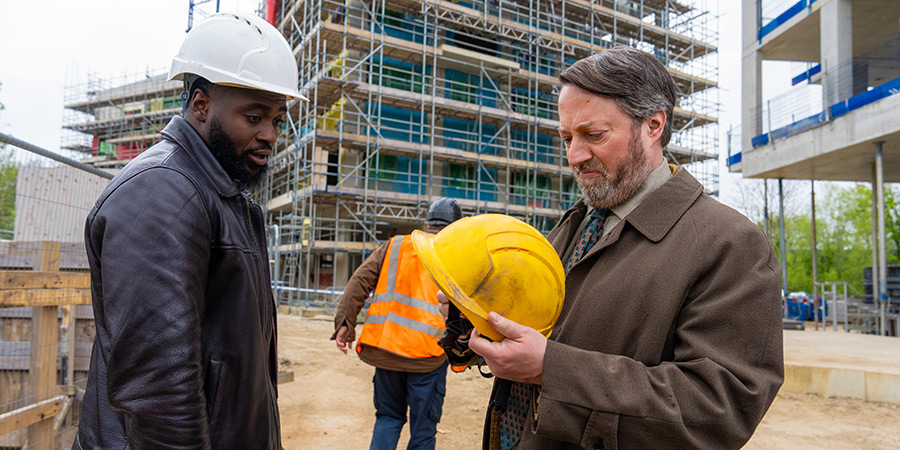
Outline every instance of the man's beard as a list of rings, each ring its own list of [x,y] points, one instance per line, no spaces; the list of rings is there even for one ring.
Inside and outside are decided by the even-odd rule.
[[[645,156],[639,140],[640,127],[633,127],[631,139],[628,146],[628,157],[614,174],[610,174],[609,170],[598,160],[592,159],[573,167],[575,179],[583,195],[586,204],[596,209],[610,208],[620,205],[633,195],[654,168],[650,166],[651,162]],[[596,171],[600,176],[584,180],[580,175],[584,171]]]
[[[256,187],[265,177],[269,165],[258,166],[249,160],[250,152],[262,149],[272,149],[264,144],[258,147],[247,149],[243,154],[239,155],[233,142],[228,136],[217,119],[212,117],[209,134],[209,149],[225,171],[241,189],[250,189]],[[256,172],[252,172],[247,168],[251,166],[259,167]]]

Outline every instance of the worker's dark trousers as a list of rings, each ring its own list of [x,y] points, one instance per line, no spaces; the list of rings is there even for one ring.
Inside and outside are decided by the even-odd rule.
[[[440,420],[446,387],[447,363],[430,373],[414,373],[377,369],[373,378],[374,388],[374,403],[376,411],[376,418],[370,450],[392,450],[396,448],[402,428],[406,421],[407,406],[409,410],[410,436],[407,449],[434,449],[436,441],[435,437],[437,424]]]

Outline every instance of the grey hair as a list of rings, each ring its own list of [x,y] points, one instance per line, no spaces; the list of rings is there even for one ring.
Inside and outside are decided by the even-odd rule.
[[[668,146],[672,133],[672,116],[676,99],[674,82],[664,66],[653,55],[628,46],[617,46],[577,61],[559,74],[559,78],[562,84],[572,84],[588,92],[612,98],[638,125],[659,110],[666,113],[666,121],[660,141],[663,147]]]

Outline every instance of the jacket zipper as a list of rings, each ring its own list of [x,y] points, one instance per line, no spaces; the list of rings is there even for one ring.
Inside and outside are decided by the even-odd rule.
[[[262,256],[259,245],[256,241],[255,229],[253,228],[252,217],[250,210],[250,200],[248,191],[245,190],[240,193],[245,203],[245,209],[248,219],[248,223],[251,233],[251,239],[254,243],[254,247],[257,251],[258,270],[260,270],[259,262],[262,262]],[[264,298],[263,302],[266,306],[266,312],[271,313],[272,321],[271,325],[272,327],[272,332],[274,332],[274,311],[269,310],[268,300]],[[272,383],[272,374],[269,373],[268,382],[270,393],[273,397],[276,397]],[[277,342],[276,344],[276,359],[277,357]],[[264,271],[259,274],[264,276]],[[276,361],[276,368],[277,366],[277,359]],[[265,263],[268,264],[267,260]]]

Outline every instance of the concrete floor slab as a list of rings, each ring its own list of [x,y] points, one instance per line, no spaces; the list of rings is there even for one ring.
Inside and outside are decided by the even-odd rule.
[[[785,382],[781,391],[795,393],[814,393],[820,395],[855,398],[865,400],[900,404],[900,338],[857,334],[840,331],[814,331],[810,325],[806,331],[784,330]]]

